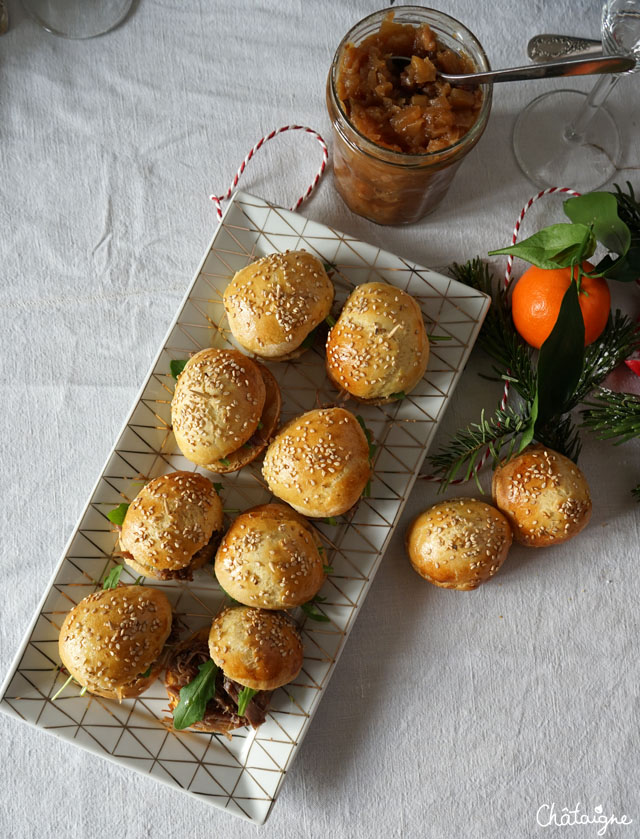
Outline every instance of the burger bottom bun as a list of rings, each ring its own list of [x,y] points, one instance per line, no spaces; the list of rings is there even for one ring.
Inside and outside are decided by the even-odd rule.
[[[146,677],[140,676],[133,681],[116,689],[110,690],[83,684],[87,689],[88,693],[106,698],[113,699],[120,701],[123,699],[136,698],[146,691],[157,679],[165,666],[166,660],[166,654],[163,654],[152,666],[151,673]]]
[[[265,386],[266,394],[263,410],[260,418],[261,428],[258,428],[247,442],[237,450],[227,455],[224,459],[226,463],[219,461],[203,466],[209,471],[219,474],[225,474],[237,471],[257,458],[266,447],[277,428],[280,416],[282,402],[280,388],[275,378],[267,368],[259,362],[255,362],[260,372]]]
[[[122,556],[125,564],[141,576],[165,580],[173,579],[191,581],[193,578],[193,572],[202,567],[213,560],[220,534],[221,533],[215,532],[214,537],[218,536],[218,539],[214,538],[202,548],[196,552],[189,563],[183,568],[171,571],[167,570],[162,571],[154,567],[149,566],[137,561],[127,552],[122,552]]]

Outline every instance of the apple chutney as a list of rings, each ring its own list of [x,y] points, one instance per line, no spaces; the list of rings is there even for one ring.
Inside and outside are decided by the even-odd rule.
[[[346,205],[358,214],[382,224],[404,224],[414,222],[435,208],[444,196],[463,157],[474,147],[486,127],[491,103],[490,86],[454,86],[438,77],[438,72],[463,73],[489,69],[487,58],[477,39],[456,20],[436,10],[409,6],[372,14],[360,22],[345,36],[336,53],[327,83],[327,102],[334,133],[333,167],[336,186]]]

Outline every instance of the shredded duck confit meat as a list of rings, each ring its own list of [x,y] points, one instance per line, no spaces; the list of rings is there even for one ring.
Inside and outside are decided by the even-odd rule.
[[[225,676],[219,668],[216,678],[216,695],[207,705],[204,716],[201,721],[194,723],[190,728],[225,733],[250,723],[253,728],[257,728],[266,720],[266,714],[272,691],[259,691],[248,703],[243,718],[237,714],[237,698],[243,686]],[[169,663],[166,684],[173,708],[178,703],[180,689],[190,683],[198,674],[198,667],[211,659],[207,641],[196,641],[187,648],[176,652]]]

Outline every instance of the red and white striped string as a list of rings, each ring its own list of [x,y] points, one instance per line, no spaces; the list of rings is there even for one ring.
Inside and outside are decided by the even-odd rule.
[[[579,198],[580,193],[568,187],[550,187],[533,195],[522,209],[515,224],[512,236],[511,246],[516,244],[524,217],[533,204],[542,197],[556,193],[564,193]],[[504,277],[504,288],[506,292],[509,288],[512,280],[513,261],[514,256],[509,254]],[[469,479],[475,478],[490,456],[491,450],[488,446],[482,456],[473,469]],[[501,411],[506,409],[510,387],[509,381],[505,381],[500,406]],[[435,475],[419,475],[421,479],[437,482],[441,482],[441,478]],[[458,484],[465,483],[467,479],[462,478],[452,480],[451,484]],[[507,370],[505,374],[510,375],[511,370]]]
[[[237,171],[230,186],[224,195],[211,195],[210,199],[215,203],[218,220],[222,220],[222,202],[229,199],[233,193],[248,164],[266,142],[285,132],[292,131],[302,131],[313,136],[322,148],[322,162],[312,182],[291,209],[296,211],[304,201],[311,195],[325,171],[328,159],[328,148],[322,136],[316,131],[310,127],[298,125],[286,125],[264,136],[255,144],[245,157]]]

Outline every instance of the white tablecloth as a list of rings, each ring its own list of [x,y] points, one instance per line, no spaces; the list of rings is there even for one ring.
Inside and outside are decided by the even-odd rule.
[[[323,85],[336,43],[356,20],[380,6],[380,0],[307,0],[200,2],[141,0],[123,27],[94,41],[74,42],[47,35],[10,0],[11,30],[0,39],[0,246],[2,366],[2,502],[0,674],[4,676],[69,534],[217,222],[208,193],[225,189],[245,153],[264,132],[294,121],[312,126],[329,136]],[[471,594],[439,590],[416,577],[404,555],[402,526],[389,550],[262,837],[463,837],[596,836],[596,826],[544,829],[536,824],[537,809],[545,804],[627,816],[634,825],[608,828],[607,836],[640,836],[639,553],[640,510],[628,492],[638,480],[638,444],[618,448],[586,438],[581,463],[593,489],[593,522],[575,541],[548,551],[515,547],[496,580]],[[6,717],[1,717],[0,836],[17,837],[253,837],[257,828]],[[517,168],[510,145],[514,117],[529,99],[559,83],[531,83],[496,87],[492,117],[482,143],[460,169],[449,195],[435,215],[407,229],[377,227],[347,211],[327,176],[303,213],[436,269],[507,243],[517,212],[534,190]],[[598,36],[599,3],[586,1],[530,2],[451,0],[444,9],[474,29],[496,67],[524,62],[527,38],[543,30]],[[312,139],[287,135],[268,144],[247,170],[242,187],[286,205],[293,203],[316,170],[318,150]],[[490,364],[476,352],[445,418],[436,445],[497,400],[497,388],[476,375]],[[625,165],[639,166],[640,76],[622,80],[608,104],[623,133]],[[527,218],[528,230],[562,219],[560,200],[541,201]],[[435,486],[421,481],[407,506],[404,524],[436,498]],[[615,299],[637,315],[639,298],[632,288],[614,288]],[[588,90],[590,79],[563,85]],[[637,170],[618,177],[640,183]]]

